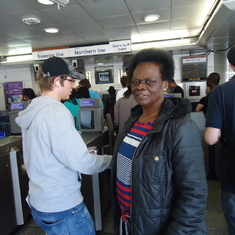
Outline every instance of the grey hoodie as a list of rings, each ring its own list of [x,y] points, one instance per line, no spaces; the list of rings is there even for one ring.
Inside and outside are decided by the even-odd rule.
[[[102,156],[88,153],[87,147],[74,126],[74,121],[72,116],[68,109],[60,102],[48,96],[42,96],[32,100],[29,106],[24,111],[20,112],[16,120],[17,124],[21,127],[22,131],[23,144],[24,162],[29,178],[29,200],[31,205],[39,211],[46,212],[55,212],[67,210],[77,205],[84,200],[80,192],[81,182],[77,180],[80,173],[87,174],[92,174],[100,172],[108,168],[111,162],[111,156],[104,155]]]

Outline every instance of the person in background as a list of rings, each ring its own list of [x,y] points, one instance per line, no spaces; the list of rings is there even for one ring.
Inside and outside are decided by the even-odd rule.
[[[203,150],[201,144],[201,138],[197,125],[190,117],[191,105],[189,100],[183,99],[175,106],[172,101],[164,97],[164,91],[172,80],[174,75],[174,62],[171,54],[166,51],[151,48],[142,50],[136,54],[131,62],[128,75],[131,86],[132,93],[138,105],[132,109],[131,115],[125,123],[124,128],[119,133],[114,151],[111,172],[112,194],[112,201],[115,230],[116,234],[133,234],[164,235],[189,234],[198,235],[207,234],[205,219],[207,196],[207,186]]]
[[[84,98],[92,98],[90,96],[89,89],[88,89],[85,87],[79,87],[76,89],[75,96],[75,97],[79,99]]]
[[[231,235],[235,234],[235,169],[235,119],[234,115],[235,111],[235,104],[234,100],[235,94],[235,76],[233,76],[230,81],[218,86],[211,92],[210,92],[206,122],[205,141],[210,145],[215,145],[219,140],[221,147],[217,156],[216,161],[217,173],[220,184],[221,190],[221,203],[224,215],[228,225],[229,232]],[[229,49],[227,54],[227,58],[233,71],[235,71],[235,48],[234,46]]]
[[[180,93],[181,94],[181,98],[184,98],[184,91],[180,86],[176,84],[175,80],[173,79],[169,84],[169,86],[172,91],[172,93]]]
[[[128,88],[127,87],[128,77],[127,76],[123,76],[120,78],[121,86],[122,84],[122,89],[117,92],[116,97],[116,101],[124,96],[124,92],[127,91]]]
[[[103,155],[90,154],[83,140],[74,125],[74,120],[70,112],[60,101],[68,99],[72,91],[75,87],[75,81],[69,74],[68,66],[64,60],[58,57],[51,57],[43,62],[42,66],[37,75],[41,92],[41,96],[33,99],[30,105],[23,111],[19,112],[19,116],[16,119],[17,124],[21,127],[22,131],[24,162],[29,179],[29,183],[28,202],[35,222],[49,235],[67,234],[72,235],[82,234],[95,235],[94,225],[91,217],[83,201],[83,197],[81,193],[81,174],[92,174],[100,172],[110,167],[111,160],[111,156]]]
[[[36,96],[34,90],[31,88],[24,88],[22,91],[22,101],[30,101],[35,98],[36,98]]]
[[[78,110],[80,109],[79,100],[79,99],[86,98],[90,98],[90,95],[88,89],[84,87],[81,87],[77,89],[73,89],[68,101],[63,102],[66,108],[68,108],[71,113],[73,116],[75,120],[75,126],[78,131],[79,129],[79,115]]]
[[[122,130],[124,125],[124,122],[127,120],[131,113],[131,109],[135,106],[137,105],[137,103],[133,96],[133,94],[131,94],[131,87],[132,86],[128,85],[128,89],[124,92],[124,97],[121,98],[116,101],[114,108],[114,128],[117,133],[119,129]]]
[[[101,98],[101,104],[103,108],[104,106],[104,105],[101,97],[98,92],[95,91],[91,89],[91,85],[89,79],[83,79],[85,80],[81,80],[79,83],[79,87],[78,85],[77,89],[80,87],[85,87],[89,90],[90,98]]]
[[[81,80],[79,83],[79,87],[85,87],[89,90],[90,98],[101,98],[98,92],[95,91],[91,89],[91,85],[89,80],[87,79],[83,79],[85,80]]]
[[[65,101],[64,104],[69,110],[73,116],[75,120],[75,126],[78,131],[79,129],[79,115],[78,111],[80,108],[79,100],[83,98],[90,98],[89,92],[87,88],[85,87],[81,87],[77,89],[73,89],[73,90],[70,96],[69,100]]]
[[[104,116],[108,113],[112,114],[111,115],[112,120],[114,123],[114,106],[116,102],[116,89],[112,86],[111,85],[107,91],[109,92],[108,98],[107,96],[104,100]]]
[[[219,84],[220,79],[220,75],[217,73],[216,72],[209,74],[209,75],[206,79],[207,88],[208,86],[210,90],[210,91],[207,95],[201,98],[196,108],[196,110],[197,112],[202,111],[206,115],[207,110],[208,106],[208,100],[210,92]]]

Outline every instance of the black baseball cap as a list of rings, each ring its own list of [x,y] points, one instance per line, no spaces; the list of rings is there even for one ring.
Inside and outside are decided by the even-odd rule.
[[[42,67],[43,72],[44,72],[43,76],[46,77],[50,77],[62,75],[66,75],[70,76],[75,79],[81,79],[79,80],[85,79],[85,76],[82,74],[76,71],[76,70],[73,66],[70,60],[66,58],[55,57],[51,57],[43,62]]]
[[[43,62],[42,67],[43,73],[43,77],[50,77],[64,75],[68,75],[69,73],[68,65],[67,64],[62,58],[56,57],[51,57]]]

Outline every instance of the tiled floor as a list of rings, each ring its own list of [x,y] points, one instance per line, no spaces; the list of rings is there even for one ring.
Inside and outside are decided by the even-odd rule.
[[[223,215],[223,211],[222,211],[220,203],[220,189],[218,181],[214,180],[215,181],[210,180],[212,181],[208,181],[208,188],[209,190],[207,208],[206,217],[206,221],[209,235],[229,235],[227,225]]]
[[[209,235],[229,235],[226,223],[223,214],[220,204],[220,190],[218,181],[214,180],[215,181],[212,180],[208,181],[209,192],[208,199],[208,207],[206,215],[206,220],[207,224],[208,232]],[[15,235],[45,235],[45,233],[31,220],[23,227],[17,232],[16,231]],[[109,211],[106,216],[103,222],[103,230],[98,232],[97,231],[97,235],[112,235],[114,234],[112,226],[112,216],[111,211]]]

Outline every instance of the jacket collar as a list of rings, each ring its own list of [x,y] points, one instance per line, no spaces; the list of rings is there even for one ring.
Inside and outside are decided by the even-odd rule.
[[[191,112],[192,108],[190,101],[188,99],[174,98],[171,101],[169,98],[165,98],[160,112],[159,117],[155,125],[152,130],[157,132],[162,130],[163,124],[164,126],[165,121],[171,118],[174,119],[182,117]],[[142,113],[143,111],[141,106],[139,104],[132,109],[132,123],[136,122],[139,117]]]

